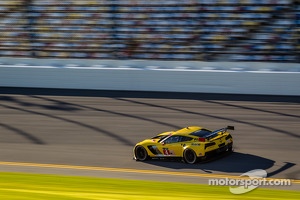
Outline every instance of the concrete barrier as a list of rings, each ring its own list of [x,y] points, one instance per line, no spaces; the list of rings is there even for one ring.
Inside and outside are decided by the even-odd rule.
[[[170,62],[168,63],[159,61],[150,63],[146,61],[118,61],[104,62],[89,61],[94,63],[85,63],[79,64],[75,61],[69,62],[60,62],[52,60],[35,62],[33,66],[34,60],[27,60],[27,64],[23,59],[23,62],[15,63],[6,63],[2,62],[0,66],[0,86],[5,87],[22,87],[45,88],[82,89],[111,90],[148,91],[192,92],[199,93],[257,94],[276,95],[300,95],[300,73],[298,71],[299,64],[285,64],[286,70],[279,70],[278,64],[274,65],[262,63],[225,63],[183,62]],[[57,62],[55,66],[54,62]]]

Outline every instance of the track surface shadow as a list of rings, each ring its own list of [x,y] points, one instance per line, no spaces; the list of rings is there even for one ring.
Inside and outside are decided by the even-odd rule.
[[[205,161],[202,161],[196,164],[188,164],[184,163],[177,159],[153,159],[145,162],[148,164],[158,166],[171,169],[199,169],[207,173],[212,173],[215,171],[226,173],[244,173],[251,170],[256,169],[263,169],[265,170],[270,168],[274,165],[275,161],[270,159],[261,157],[256,155],[247,154],[238,152],[231,153],[227,153]],[[271,175],[275,175],[274,173]]]
[[[249,101],[272,102],[283,102],[300,103],[300,99],[299,96],[273,95],[259,95],[237,94],[226,94],[204,93],[199,93],[177,92],[162,92],[144,91],[104,90],[94,90],[72,89],[60,89],[40,88],[6,87],[0,87],[0,94],[9,94],[32,95],[48,95],[50,96],[54,95],[65,96],[74,96],[97,97],[125,98],[145,98],[168,99],[182,99],[205,100],[222,100],[245,101]]]

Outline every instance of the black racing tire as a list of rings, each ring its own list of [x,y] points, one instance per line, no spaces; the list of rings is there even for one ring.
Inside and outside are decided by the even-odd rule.
[[[135,157],[137,161],[145,161],[149,159],[149,158],[148,154],[146,150],[143,146],[137,146],[136,148],[135,146],[134,154],[135,152]]]
[[[198,162],[198,158],[194,150],[190,149],[185,149],[183,153],[183,158],[186,163],[190,164],[194,164]]]

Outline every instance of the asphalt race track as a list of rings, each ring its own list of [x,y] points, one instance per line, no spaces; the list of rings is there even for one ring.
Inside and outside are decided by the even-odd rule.
[[[92,166],[99,167],[144,170],[162,171],[186,173],[187,172],[212,175],[217,174],[238,175],[254,169],[266,169],[269,177],[278,178],[300,179],[300,159],[299,155],[300,145],[300,108],[299,97],[290,98],[266,96],[249,96],[194,94],[148,94],[129,92],[119,92],[92,91],[88,92],[59,90],[0,88],[0,162],[35,163],[41,163],[79,166]],[[153,136],[163,131],[174,130],[191,125],[201,125],[210,129],[217,129],[229,125],[235,126],[236,130],[232,132],[235,142],[235,152],[212,161],[190,165],[176,161],[153,160],[146,162],[137,162],[132,159],[132,147],[139,141]],[[12,166],[0,165],[0,170],[19,170]],[[176,180],[184,179],[184,176],[177,176]],[[139,178],[147,177],[140,174]],[[120,171],[114,175],[119,176]],[[109,175],[109,170],[104,173]],[[79,173],[73,169],[73,173]]]

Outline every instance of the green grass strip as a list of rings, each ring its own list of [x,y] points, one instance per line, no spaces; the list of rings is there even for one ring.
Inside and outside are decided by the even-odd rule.
[[[239,195],[230,194],[228,187],[222,186],[212,186],[197,184],[192,184],[164,182],[129,180],[102,178],[50,175],[31,174],[21,173],[5,173],[0,172],[0,199],[3,200],[103,200],[133,200],[137,199],[148,200],[179,200],[186,199],[190,200],[209,199],[213,200],[226,199],[252,199],[265,199],[269,200],[290,199],[300,200],[300,191],[289,191],[265,189],[259,188],[245,194]]]

